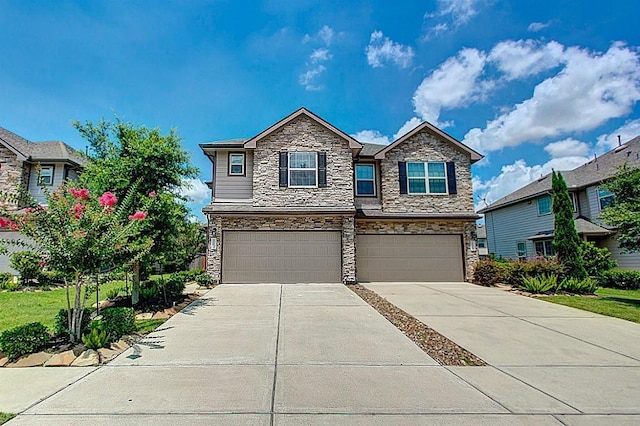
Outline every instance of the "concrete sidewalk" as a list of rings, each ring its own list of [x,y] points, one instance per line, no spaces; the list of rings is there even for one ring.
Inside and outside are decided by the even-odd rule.
[[[491,424],[502,425],[525,424],[537,425],[578,424],[624,424],[638,421],[637,410],[605,411],[632,415],[603,417],[579,415],[580,409],[517,376],[498,367],[446,368],[438,365],[400,332],[347,288],[338,284],[320,285],[221,285],[169,320],[142,342],[121,355],[113,362],[96,370],[21,413],[10,425],[87,424],[98,425],[125,424],[171,424],[340,425]],[[413,286],[406,289],[413,299],[423,298],[423,293],[444,294],[427,286]],[[618,358],[617,368],[626,368],[638,360],[611,351]],[[625,405],[631,398],[618,394],[618,402]],[[470,325],[482,334],[482,327]],[[596,359],[606,358],[604,354],[596,354]]]
[[[624,415],[616,417],[578,416],[557,416],[570,425],[586,423],[592,419],[607,425],[613,422],[640,424],[640,324],[608,317],[514,294],[500,289],[482,287],[465,283],[418,283],[414,284],[374,283],[365,285],[391,302],[486,361],[491,367],[472,368],[452,367],[449,370],[515,412],[560,412],[548,403],[550,398],[578,413]],[[537,400],[536,396],[546,395],[547,401]]]

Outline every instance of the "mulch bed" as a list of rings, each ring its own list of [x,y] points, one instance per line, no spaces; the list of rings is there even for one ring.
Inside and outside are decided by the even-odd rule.
[[[481,359],[397,307],[376,293],[360,285],[349,285],[348,287],[375,309],[408,337],[428,355],[442,365],[449,366],[486,366],[487,364]]]

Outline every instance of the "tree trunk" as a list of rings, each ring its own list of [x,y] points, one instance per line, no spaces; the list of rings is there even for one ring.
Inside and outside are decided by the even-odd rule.
[[[80,278],[80,274],[76,272],[75,294],[73,312],[72,318],[71,337],[71,341],[75,343],[81,340],[82,322],[81,295],[82,287]]]
[[[132,288],[131,295],[131,301],[132,305],[137,305],[139,302],[140,280],[140,266],[139,262],[135,262],[133,266]]]

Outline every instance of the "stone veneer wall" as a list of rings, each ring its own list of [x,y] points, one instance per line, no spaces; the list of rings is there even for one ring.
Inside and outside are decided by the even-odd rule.
[[[474,212],[469,154],[458,149],[448,142],[440,140],[426,131],[422,131],[385,154],[385,159],[381,160],[382,191],[382,207],[384,212],[427,212],[431,213],[454,212]],[[405,194],[400,194],[398,166],[399,160],[408,162],[451,161],[455,163],[457,186],[457,194],[453,195]]]
[[[420,220],[355,220],[355,229],[356,235],[369,234],[463,234],[463,246],[465,266],[465,279],[470,282],[473,277],[473,271],[479,259],[478,252],[470,250],[470,241],[472,241],[475,230],[475,221],[442,221]]]
[[[326,129],[307,117],[301,116],[262,140],[258,141],[254,154],[253,177],[253,205],[261,207],[278,206],[294,206],[299,207],[326,206],[353,208],[354,204],[353,173],[352,153],[347,141]],[[327,187],[321,188],[288,188],[279,186],[279,151],[303,151],[326,152],[327,156]]]
[[[4,146],[0,145],[0,160],[2,161],[0,171],[0,191],[5,192],[15,192],[18,186],[25,183],[26,178],[25,173],[28,173],[28,168],[26,168],[22,161],[18,161],[16,154]],[[3,207],[14,208],[18,208],[17,203],[13,202],[3,201],[0,203]]]
[[[209,215],[207,258],[207,271],[216,284],[220,282],[221,275],[222,243],[223,245],[222,231],[233,230],[249,231],[253,230],[294,231],[306,230],[341,231],[342,235],[342,278],[344,283],[355,283],[355,229],[353,217],[333,216],[287,216],[279,217],[275,216],[259,217],[224,217]],[[211,244],[212,238],[215,238],[216,244],[214,249]]]

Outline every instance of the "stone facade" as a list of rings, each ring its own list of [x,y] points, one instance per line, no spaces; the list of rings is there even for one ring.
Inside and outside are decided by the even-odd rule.
[[[20,184],[25,184],[28,177],[28,166],[21,161],[19,161],[16,154],[3,145],[0,145],[0,159],[1,163],[0,172],[0,192],[9,193],[14,193]],[[13,209],[18,208],[17,203],[9,201],[1,201],[1,206]]]
[[[298,207],[337,207],[354,208],[353,171],[352,153],[347,141],[305,116],[301,116],[258,142],[254,152],[253,205],[257,207],[283,206]],[[327,187],[317,188],[291,188],[279,186],[279,155],[280,151],[300,151],[327,152]]]
[[[465,279],[470,282],[473,277],[473,271],[479,259],[477,250],[471,250],[471,241],[475,239],[475,221],[446,221],[424,220],[355,220],[355,231],[356,235],[372,234],[392,234],[396,235],[403,234],[461,234],[463,238],[464,262]]]
[[[382,209],[386,212],[402,213],[411,212],[441,213],[446,212],[474,212],[470,166],[470,155],[460,150],[448,142],[438,139],[426,130],[418,133],[388,152],[381,162],[381,179]],[[398,165],[399,161],[408,162],[453,161],[455,165],[457,188],[457,194],[453,195],[407,194],[400,194]]]
[[[209,226],[208,231],[207,262],[207,271],[215,283],[219,283],[221,278],[222,258],[223,232],[231,230],[256,231],[300,231],[309,230],[340,231],[342,236],[342,279],[344,283],[355,283],[355,230],[353,217],[335,216],[281,216],[239,217],[225,217],[209,215],[208,220]]]

